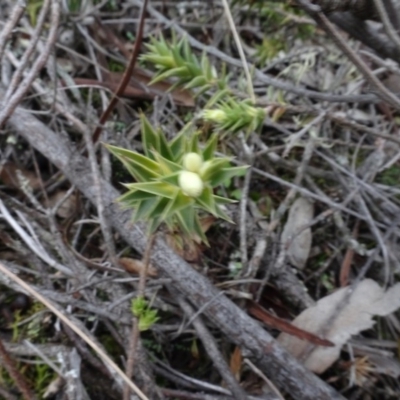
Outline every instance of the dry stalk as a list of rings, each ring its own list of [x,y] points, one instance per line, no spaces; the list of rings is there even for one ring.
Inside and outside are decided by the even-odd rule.
[[[369,84],[377,90],[377,93],[382,99],[390,104],[397,109],[400,109],[400,99],[384,86],[380,80],[376,77],[365,63],[353,50],[342,37],[336,28],[322,12],[307,0],[296,0],[301,4],[326,31],[337,45],[343,52],[349,58],[362,74]]]
[[[4,49],[13,30],[17,24],[24,12],[26,7],[26,2],[23,0],[18,0],[9,17],[7,22],[3,28],[0,34],[0,62],[3,55]]]
[[[132,328],[128,352],[128,358],[126,366],[126,374],[129,378],[133,375],[135,357],[139,340],[140,333],[139,326],[139,319],[134,316],[132,323]],[[139,281],[137,298],[144,297],[146,284],[147,274],[150,262],[150,253],[155,239],[155,235],[153,233],[148,240],[144,254],[143,261],[143,267],[140,271],[140,277]],[[130,387],[126,384],[124,388],[123,399],[125,400],[129,400],[130,396]]]
[[[386,9],[383,0],[373,0],[376,8],[385,30],[388,36],[396,45],[400,50],[400,39],[399,35],[396,31],[396,29],[389,17],[388,12],[389,10]],[[397,15],[396,10],[393,9],[393,5],[391,1],[385,1],[389,9],[390,7],[391,16],[397,20]]]
[[[17,69],[14,73],[6,93],[6,101],[8,101],[17,88],[18,83],[19,83],[24,71],[28,64],[30,58],[36,47],[41,35],[47,14],[51,4],[51,0],[46,0],[43,4],[38,17],[36,26],[34,31],[30,39],[29,44],[27,48],[20,61],[20,63]]]
[[[192,323],[195,328],[198,335],[203,344],[205,349],[219,372],[223,378],[227,386],[236,400],[244,400],[248,399],[248,396],[235,377],[231,371],[229,366],[222,355],[218,348],[216,341],[202,320],[200,316],[198,316],[193,320],[194,311],[192,307],[182,298],[184,297],[178,295],[177,298],[180,306],[188,318],[192,320]],[[173,294],[172,290],[170,293]]]
[[[50,27],[48,38],[43,50],[34,63],[31,69],[7,103],[1,111],[0,114],[0,127],[3,126],[7,119],[11,116],[15,109],[22,100],[24,96],[30,88],[33,82],[45,64],[56,41],[60,16],[60,2],[57,0],[52,0],[51,10]]]
[[[109,116],[116,105],[119,97],[123,94],[126,87],[132,75],[136,61],[138,57],[143,37],[144,26],[147,9],[148,0],[144,0],[141,9],[141,14],[134,47],[130,60],[116,91],[113,96],[107,108],[103,113],[100,118],[99,123],[94,132],[92,138],[93,143],[96,143],[99,138],[102,131],[102,127],[104,123],[108,120]]]
[[[244,71],[246,76],[248,93],[252,103],[256,103],[256,99],[253,86],[252,79],[249,68],[239,36],[236,27],[235,23],[233,19],[231,11],[227,0],[222,0],[226,16],[228,20],[230,28],[232,32],[243,66]]]

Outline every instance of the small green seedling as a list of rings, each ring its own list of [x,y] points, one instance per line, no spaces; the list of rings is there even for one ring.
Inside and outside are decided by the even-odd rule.
[[[141,296],[140,296],[133,300],[132,301],[131,310],[133,314],[139,321],[139,331],[142,332],[147,330],[151,328],[159,319],[157,314],[157,310],[150,308],[146,300]]]

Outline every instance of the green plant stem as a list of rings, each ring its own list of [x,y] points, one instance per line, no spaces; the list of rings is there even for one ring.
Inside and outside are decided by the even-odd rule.
[[[140,334],[139,325],[139,318],[133,317],[132,325],[132,329],[130,339],[126,369],[126,375],[130,378],[132,377],[133,373],[135,357]],[[150,252],[154,242],[155,238],[155,233],[149,237],[144,254],[143,259],[143,268],[140,272],[137,298],[144,297],[145,292],[147,273],[150,261]],[[130,400],[130,387],[125,384],[123,394],[123,400]]]
[[[15,362],[10,356],[5,348],[2,340],[0,338],[0,360],[1,364],[3,364],[11,378],[12,378],[22,394],[23,398],[26,400],[36,400],[35,395],[31,391],[27,382],[22,374],[18,370],[15,364]]]

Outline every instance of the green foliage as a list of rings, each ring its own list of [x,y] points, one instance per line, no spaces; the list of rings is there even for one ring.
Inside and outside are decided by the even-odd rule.
[[[105,5],[106,9],[106,10],[111,11],[117,11],[118,9],[118,1],[116,0],[108,0]],[[103,0],[93,0],[93,4],[96,5],[101,4]]]
[[[234,133],[243,130],[249,133],[258,129],[261,125],[265,117],[265,113],[263,109],[252,106],[249,101],[241,101],[234,98],[228,85],[228,76],[224,71],[219,76],[205,53],[200,60],[192,51],[185,36],[178,42],[174,37],[169,44],[162,36],[158,39],[153,38],[148,47],[148,53],[142,56],[142,60],[153,64],[158,71],[152,83],[168,78],[176,78],[173,88],[180,86],[187,89],[197,89],[197,95],[207,93],[211,90],[215,93],[210,97],[206,105],[207,109],[201,113],[204,119],[216,124],[218,130]]]
[[[38,395],[39,398],[44,398],[42,397],[51,381],[53,381],[56,377],[56,373],[46,364],[42,362],[43,361],[35,357],[34,361],[33,359],[28,363],[18,362],[17,367],[18,371],[23,375],[30,384],[32,388],[34,393]],[[0,364],[0,385],[10,387],[15,387],[15,383],[8,373],[6,369]]]
[[[172,231],[177,225],[182,232],[194,238],[207,242],[199,221],[199,212],[204,211],[224,220],[231,221],[223,210],[223,206],[236,201],[218,196],[213,194],[213,188],[230,178],[241,174],[248,167],[231,167],[229,158],[215,158],[214,154],[217,143],[217,136],[213,135],[201,149],[198,134],[185,127],[169,143],[162,131],[154,129],[146,118],[142,115],[141,120],[142,142],[145,154],[108,145],[107,147],[124,165],[137,182],[124,185],[129,191],[118,199],[129,208],[135,209],[133,221],[144,220],[149,221],[149,230],[152,234],[164,221]]]
[[[36,24],[37,19],[37,15],[42,7],[43,5],[43,0],[28,0],[27,5],[27,12],[29,16],[30,21],[32,26],[35,26]]]
[[[55,373],[47,364],[38,363],[40,364],[36,364],[34,373],[35,393],[37,393],[41,395],[43,395],[51,381],[53,380],[56,374]]]
[[[205,54],[199,59],[192,51],[185,35],[179,42],[174,36],[171,43],[167,43],[162,35],[159,39],[153,38],[150,44],[147,44],[148,51],[140,60],[148,62],[154,65],[158,71],[151,84],[174,76],[177,80],[171,89],[172,90],[178,86],[182,86],[187,89],[197,89],[197,94],[203,93],[213,88],[217,88],[221,90],[225,89],[227,85],[227,76],[223,74],[219,77],[215,68]]]
[[[143,345],[146,349],[150,351],[150,354],[154,355],[158,355],[158,356],[163,354],[163,348],[162,344],[153,339],[148,339],[144,337],[140,340],[142,340]]]
[[[111,58],[108,62],[108,67],[109,71],[114,72],[118,72],[122,73],[125,71],[126,67],[126,66],[121,63],[118,62],[112,59]]]
[[[316,28],[314,24],[307,23],[307,18],[301,19],[307,16],[301,8],[295,7],[293,2],[283,2],[259,0],[234,0],[232,4],[235,4],[248,7],[248,13],[251,18],[255,18],[255,12],[261,23],[261,32],[265,32],[266,36],[262,39],[262,43],[256,47],[257,63],[261,66],[276,56],[279,51],[284,50],[288,40],[288,36],[305,40],[313,36]]]
[[[147,302],[144,297],[138,297],[132,301],[131,310],[134,315],[139,321],[139,332],[145,331],[151,328],[151,326],[155,324],[159,319],[157,314],[157,310],[150,308]]]
[[[280,51],[284,49],[285,45],[283,38],[279,37],[278,38],[274,37],[264,37],[261,44],[256,47],[256,55],[259,65],[265,65],[267,61],[268,61],[275,57],[278,53]]]
[[[385,170],[378,175],[377,180],[381,183],[388,186],[398,186],[400,181],[400,167],[396,165],[393,165],[393,166]]]
[[[71,13],[76,13],[80,11],[81,7],[82,0],[68,0],[68,8]]]
[[[13,313],[13,321],[11,325],[12,331],[12,341],[17,342],[26,339],[34,341],[40,340],[42,336],[43,331],[45,327],[42,321],[44,317],[42,311],[46,309],[41,302],[34,302],[27,313],[21,314],[22,313],[18,310]]]
[[[67,0],[68,10],[72,13],[79,13],[84,11],[88,11],[91,3],[81,0]],[[118,4],[116,0],[110,0],[104,3],[103,6],[103,10],[112,11],[117,11],[118,9]],[[93,2],[93,7],[102,3],[102,0],[92,0]]]
[[[335,289],[334,278],[333,280],[329,273],[323,273],[321,277],[321,283],[327,290],[331,291]]]
[[[261,127],[265,117],[266,117],[266,113],[264,109],[258,107],[254,107],[249,101],[238,101],[232,98],[228,98],[226,101],[222,101],[217,104],[215,109],[207,109],[202,112],[202,116],[204,120],[214,123],[218,130],[235,133],[244,129],[248,134],[257,130]]]
[[[297,28],[298,32],[298,37],[303,40],[306,40],[310,38],[314,35],[315,35],[316,30],[316,26],[309,24],[299,24]]]
[[[21,332],[20,325],[22,318],[19,310],[18,309],[15,313],[14,311],[12,326],[11,324],[12,330],[12,341],[16,343],[21,335]]]

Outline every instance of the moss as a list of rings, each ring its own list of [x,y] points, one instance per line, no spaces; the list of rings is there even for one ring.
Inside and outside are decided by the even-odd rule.
[[[394,186],[398,187],[400,180],[400,166],[396,165],[393,165],[393,166],[387,169],[381,173],[377,176],[377,181],[382,184],[389,186]]]

